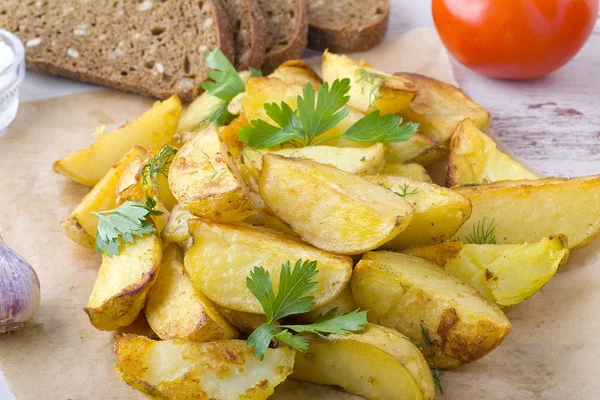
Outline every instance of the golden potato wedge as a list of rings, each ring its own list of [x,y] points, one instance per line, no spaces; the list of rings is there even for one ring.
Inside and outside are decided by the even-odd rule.
[[[414,181],[400,176],[390,175],[366,175],[364,179],[388,189],[412,205],[414,209],[413,217],[406,229],[383,245],[385,248],[400,249],[414,245],[439,243],[451,238],[468,219],[471,214],[471,204],[467,198],[450,189],[430,183]]]
[[[344,171],[355,174],[376,174],[383,168],[385,161],[385,147],[382,143],[377,143],[372,146],[363,148],[320,146],[313,146],[298,148],[291,148],[276,150],[266,150],[246,149],[243,153],[243,161],[255,179],[258,180],[262,169],[262,158],[264,154],[275,154],[290,158],[298,158],[312,160],[324,164],[330,165]]]
[[[176,339],[164,341],[154,341],[143,336],[123,335],[116,338],[115,347],[117,362],[115,367],[120,378],[126,383],[151,398],[179,400],[201,400],[218,399],[241,400],[264,400],[272,394],[275,387],[291,374],[294,361],[295,351],[289,348],[268,349],[262,362],[252,354],[252,350],[246,349],[246,341],[238,340],[227,340],[212,342],[193,342]]]
[[[267,317],[263,314],[256,314],[238,311],[234,310],[215,304],[216,309],[227,319],[230,323],[241,331],[250,334],[257,328],[262,324],[267,322]]]
[[[221,128],[221,135],[224,142],[227,147],[234,158],[234,159],[239,160],[241,154],[244,148],[244,143],[239,140],[238,134],[240,129],[244,126],[248,125],[249,123],[244,115],[240,115],[229,124],[226,126]]]
[[[411,73],[398,73],[394,76],[409,80],[415,84],[418,91],[418,94],[410,106],[399,113],[406,120],[419,123],[419,133],[446,146],[452,134],[459,123],[466,118],[470,118],[480,130],[486,130],[492,120],[489,112],[483,107],[472,100],[461,90],[454,86],[423,75]]]
[[[544,286],[555,274],[560,264],[566,262],[569,253],[566,236],[558,235],[553,237],[544,238],[540,242],[510,245],[480,244],[463,244],[459,241],[427,246],[419,246],[403,250],[403,253],[430,260],[443,267],[453,275],[473,285],[482,295],[502,308],[507,309],[530,297]]]
[[[539,179],[536,175],[530,172],[522,165],[512,159],[506,154],[497,149],[496,144],[491,138],[477,128],[471,119],[465,119],[459,123],[451,138],[449,159],[446,183],[449,187],[468,184],[486,184],[498,181],[509,180],[524,180]]]
[[[104,136],[88,147],[80,150],[55,162],[53,166],[54,171],[84,185],[93,186],[107,173],[113,164],[123,157],[132,147],[139,146],[147,150],[160,148],[171,141],[179,120],[182,107],[180,100],[176,95],[164,101],[155,103],[153,107],[141,116],[129,122],[115,131]]]
[[[140,155],[135,156],[125,167],[117,182],[115,189],[116,199],[116,204],[119,205],[126,201],[125,199],[120,196],[122,192],[124,193],[128,188],[139,183],[138,177],[140,171],[144,165],[144,157],[140,156],[144,150],[140,148]],[[140,187],[140,193],[144,189]]]
[[[143,307],[149,290],[155,280],[159,270],[162,254],[162,247],[159,239],[154,233],[140,238],[135,238],[134,242],[121,244],[119,255],[110,257],[105,253],[102,258],[102,263],[90,297],[84,310],[88,315],[93,326],[100,330],[110,331],[131,324],[136,318]]]
[[[552,178],[524,181],[504,181],[481,186],[453,188],[458,193],[470,199],[473,207],[472,215],[456,234],[455,238],[464,241],[479,227],[490,232],[498,244],[517,244],[539,241],[545,237],[560,234],[567,235],[570,251],[587,245],[600,235],[600,175],[570,179],[560,178]]]
[[[188,228],[188,221],[195,217],[185,207],[180,204],[173,208],[169,216],[169,218],[164,228],[161,233],[161,237],[165,246],[171,243],[179,243],[187,241],[190,236]]]
[[[442,369],[454,368],[479,359],[499,345],[511,329],[511,324],[501,310],[493,303],[481,296],[475,288],[450,274],[429,261],[399,253],[381,251],[367,253],[355,268],[351,283],[354,300],[359,308],[369,310],[368,317],[370,322],[393,328],[406,335],[426,348],[422,330],[426,331],[432,341],[432,350],[436,366]]]
[[[162,339],[184,339],[194,341],[210,341],[237,338],[237,331],[216,309],[213,302],[194,288],[184,271],[183,262],[183,252],[177,244],[172,244],[164,251],[161,263],[160,272],[154,284],[148,292],[145,311],[146,317],[153,331]]]
[[[394,76],[376,70],[365,61],[356,61],[347,56],[330,53],[327,49],[323,54],[322,65],[323,80],[332,83],[337,79],[350,78],[351,88],[349,93],[350,99],[348,104],[365,113],[380,109],[380,114],[395,114],[407,108],[416,96],[416,86],[408,79]]]
[[[314,383],[339,386],[349,393],[356,394],[372,400],[433,400],[435,396],[435,388],[429,366],[419,349],[406,337],[392,329],[370,324],[363,332],[344,335],[330,335],[328,340],[311,339],[306,353],[297,352],[292,377],[298,379]]]
[[[439,161],[446,152],[437,142],[419,134],[415,134],[412,138],[404,142],[390,143],[386,144],[386,161],[390,163],[416,163],[426,167]]]
[[[350,278],[352,267],[352,261],[349,257],[338,256],[321,251],[281,233],[267,229],[242,224],[230,225],[214,223],[193,218],[188,224],[195,242],[188,250],[185,257],[185,268],[195,287],[216,303],[220,305],[234,310],[258,314],[263,314],[263,308],[246,286],[246,279],[255,266],[262,266],[270,273],[276,290],[282,265],[288,261],[293,263],[300,259],[317,261],[318,274],[314,280],[319,283],[311,295],[315,296],[315,308],[332,300],[343,290]]]
[[[285,234],[297,237],[296,233],[294,232],[286,225],[278,219],[267,212],[262,210],[257,209],[253,214],[246,218],[243,222],[250,225],[262,227],[267,228],[284,233]]]
[[[168,173],[173,159],[177,149],[171,146],[166,146],[158,150],[152,150],[148,152],[148,156],[136,177],[138,181],[152,186],[152,190],[158,200],[170,211],[179,203],[172,193],[168,181]],[[150,165],[151,161],[160,165],[167,165],[166,173],[154,173],[153,175],[156,185],[151,185],[153,183],[150,176],[152,170]]]
[[[278,78],[287,83],[302,86],[302,88],[308,81],[317,89],[322,83],[322,81],[318,74],[307,64],[301,60],[290,60],[285,62],[275,69],[268,77],[273,77]]]
[[[128,152],[116,163],[111,167],[105,175],[83,199],[66,219],[61,222],[61,227],[67,236],[75,242],[85,247],[94,249],[98,218],[92,213],[113,209],[117,206],[115,193],[118,181],[130,162],[145,155],[145,150],[139,147],[134,147]]]
[[[395,175],[409,179],[415,181],[429,183],[433,183],[431,178],[425,168],[419,164],[414,163],[404,164],[396,164],[386,163],[383,168],[381,172],[382,175]]]
[[[311,323],[315,321],[319,315],[325,315],[329,311],[337,308],[336,315],[341,315],[353,311],[357,308],[354,302],[349,284],[337,297],[330,302],[307,313],[302,314],[298,316],[299,319],[307,323]]]
[[[248,189],[241,176],[238,168],[222,139],[218,129],[214,126],[209,126],[181,147],[174,158],[170,168],[168,180],[172,192],[176,199],[194,215],[220,221],[241,221],[255,210],[248,192]]]
[[[299,85],[286,82],[284,80],[274,77],[262,77],[258,78],[251,78],[246,85],[246,89],[242,104],[243,114],[248,121],[257,119],[261,119],[270,123],[274,123],[270,117],[269,118],[264,109],[264,103],[277,103],[286,102],[294,111],[297,107],[297,96],[302,94],[303,85]]]
[[[359,254],[379,246],[395,237],[406,228],[412,219],[413,207],[402,198],[375,184],[366,181],[360,177],[314,161],[298,159],[290,159],[278,155],[268,154],[263,156],[263,167],[259,184],[261,196],[267,206],[275,216],[292,228],[302,239],[321,249],[340,254]]]

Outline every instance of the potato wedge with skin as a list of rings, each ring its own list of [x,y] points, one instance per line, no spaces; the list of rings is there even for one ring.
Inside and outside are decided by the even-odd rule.
[[[278,155],[266,154],[263,158],[263,167],[259,184],[261,196],[267,206],[275,216],[292,228],[302,239],[321,249],[340,254],[359,254],[379,246],[395,237],[410,224],[414,208],[402,198],[379,186],[354,175],[323,164],[308,160],[286,158]]]
[[[278,219],[267,212],[262,210],[257,209],[255,213],[246,218],[243,222],[250,225],[255,226],[262,227],[277,231],[292,236],[297,237],[296,233],[294,232],[286,225]]]
[[[266,103],[275,103],[279,104],[283,102],[287,103],[293,110],[297,109],[297,96],[302,94],[303,85],[292,84],[275,77],[262,77],[258,78],[251,78],[246,85],[246,89],[242,104],[243,114],[248,121],[257,119],[261,119],[274,125],[273,120],[267,115],[263,105]]]
[[[441,159],[445,155],[446,151],[437,142],[419,134],[414,134],[412,138],[404,142],[390,143],[386,144],[386,161],[389,163],[416,163],[425,166],[432,165]]]
[[[244,143],[239,140],[238,134],[240,130],[243,126],[249,125],[248,120],[242,115],[240,115],[229,124],[221,128],[220,128],[223,141],[227,147],[234,158],[234,159],[239,160],[241,155],[244,148]]]
[[[475,102],[457,87],[435,79],[414,73],[396,73],[395,76],[409,80],[415,84],[418,91],[416,98],[408,107],[399,113],[405,120],[419,123],[419,133],[447,147],[450,138],[459,123],[466,118],[470,118],[480,130],[486,130],[492,120],[489,112],[483,107]]]
[[[204,400],[215,399],[246,400],[262,400],[268,398],[273,392],[275,387],[284,380],[292,371],[295,351],[289,348],[268,349],[262,362],[254,356],[251,349],[246,349],[246,341],[238,340],[227,340],[205,343],[179,340],[155,341],[142,336],[130,335],[116,337],[115,348],[117,362],[115,367],[119,376],[123,381],[151,398],[178,400]]]
[[[160,271],[155,283],[148,292],[145,311],[146,317],[153,331],[163,340],[172,339],[184,339],[194,341],[210,341],[237,338],[237,331],[216,309],[213,302],[194,288],[184,271],[183,262],[183,252],[177,244],[172,244],[166,248],[163,254]]]
[[[139,147],[134,147],[120,160],[112,166],[106,174],[83,199],[66,219],[61,222],[61,226],[67,236],[75,242],[85,247],[94,249],[98,218],[92,213],[113,209],[117,206],[115,193],[118,182],[122,174],[126,171],[128,164],[137,158],[144,155],[145,151]]]
[[[309,82],[317,89],[322,83],[322,81],[318,74],[307,64],[301,60],[290,60],[285,62],[275,69],[269,76],[278,78],[287,83],[302,86]]]
[[[375,325],[369,325],[363,332],[344,335],[330,335],[326,341],[317,339],[310,340],[307,353],[296,352],[293,378],[320,384],[340,386],[347,392],[363,396],[371,400],[419,400],[424,399],[433,400],[435,396],[435,389],[429,366],[419,349],[408,340],[408,338],[393,330]]]
[[[234,310],[215,304],[216,309],[229,321],[229,323],[237,328],[241,331],[250,334],[257,328],[262,324],[267,322],[267,317],[263,314],[256,314],[238,311]]]
[[[490,222],[496,225],[493,231],[497,244],[517,244],[539,241],[545,237],[560,234],[567,235],[570,251],[587,245],[600,235],[600,175],[570,179],[560,178],[549,178],[525,181],[504,181],[481,186],[453,188],[456,192],[468,198],[473,206],[472,216],[453,237],[463,241],[486,219],[486,228]]]
[[[416,96],[416,86],[408,79],[394,76],[376,70],[365,61],[356,61],[346,55],[333,54],[326,50],[323,55],[322,64],[323,80],[331,84],[337,79],[350,78],[351,89],[349,93],[350,99],[348,103],[365,114],[378,109],[382,115],[397,113],[407,108]]]
[[[169,216],[169,218],[165,226],[161,232],[161,236],[164,246],[166,246],[171,243],[179,243],[187,241],[190,236],[188,228],[188,221],[196,216],[193,216],[185,207],[179,204],[174,207]]]
[[[152,184],[150,177],[150,166],[148,165],[153,159],[160,164],[163,165],[167,164],[166,173],[154,173],[154,179],[157,185],[152,187],[152,189],[158,200],[170,211],[179,203],[172,193],[168,181],[168,173],[173,159],[177,149],[172,146],[166,146],[158,150],[152,150],[148,152],[148,156],[136,177],[137,181],[144,182],[145,178],[148,185]]]
[[[144,305],[148,291],[153,284],[159,271],[162,254],[162,246],[156,234],[152,234],[139,238],[135,238],[133,243],[122,243],[119,255],[110,257],[104,253],[97,278],[85,309],[93,326],[100,330],[110,331],[131,324],[136,318]]]
[[[471,214],[471,204],[467,198],[450,189],[430,183],[413,181],[403,177],[391,175],[368,175],[363,177],[368,181],[379,185],[391,191],[412,205],[414,209],[413,217],[406,229],[383,245],[387,248],[400,249],[414,245],[439,243],[451,238],[469,218]]]
[[[566,237],[560,235],[552,237],[544,238],[539,242],[514,245],[474,244],[463,244],[459,242],[454,242],[450,245],[443,244],[428,246],[418,246],[404,250],[403,253],[430,260],[443,267],[451,274],[473,285],[485,297],[504,309],[509,308],[528,298],[541,289],[555,274],[559,266],[567,260],[569,252]],[[460,248],[458,252],[448,251],[450,247]]]
[[[172,161],[168,179],[171,190],[176,199],[193,214],[201,217],[221,221],[241,221],[255,210],[247,188],[236,164],[223,141],[217,127],[210,126],[196,135],[193,139],[182,146]]]
[[[344,288],[349,281],[352,269],[352,260],[347,257],[330,254],[314,248],[291,237],[272,230],[241,224],[230,225],[214,223],[193,218],[188,224],[195,242],[188,250],[185,257],[185,268],[195,287],[216,303],[233,310],[260,314],[264,312],[259,302],[246,286],[246,279],[255,266],[262,266],[270,273],[276,292],[282,265],[289,260],[293,265],[298,259],[317,261],[318,274],[315,279],[317,286],[311,295],[315,297],[314,308],[333,300]]]
[[[123,157],[132,147],[139,146],[147,150],[160,148],[171,141],[179,120],[182,107],[180,100],[176,95],[164,101],[155,103],[152,108],[140,116],[113,132],[104,136],[88,147],[71,154],[55,162],[53,166],[54,171],[84,185],[93,186],[103,177],[113,164]]]
[[[399,253],[381,251],[366,253],[356,267],[351,281],[354,300],[359,308],[369,310],[368,317],[370,322],[393,328],[426,347],[422,334],[422,329],[426,330],[433,344],[432,348],[436,366],[442,369],[454,368],[479,359],[499,345],[512,328],[510,322],[497,306],[479,294],[475,288],[450,274],[429,261]]]
[[[332,309],[337,308],[336,315],[341,315],[353,311],[357,308],[354,302],[349,284],[337,297],[330,302],[307,313],[298,315],[298,318],[304,322],[311,323],[315,321],[319,315],[324,315]]]
[[[496,144],[489,136],[479,130],[470,119],[465,119],[459,123],[451,138],[449,160],[447,171],[446,185],[450,187],[468,184],[486,184],[498,181],[509,180],[524,180],[539,179],[536,175],[530,172],[522,165],[512,159],[506,154],[497,149]]]
[[[406,178],[415,181],[429,183],[433,183],[432,180],[427,171],[424,167],[420,165],[415,163],[403,164],[394,164],[386,163],[380,174],[385,175],[394,175]]]
[[[262,169],[262,158],[264,154],[274,154],[289,158],[298,158],[312,160],[323,164],[330,165],[343,171],[359,175],[364,174],[376,174],[383,168],[385,161],[385,148],[383,144],[377,143],[370,147],[361,148],[322,146],[313,146],[297,148],[292,148],[276,150],[266,150],[246,149],[243,154],[243,159],[244,163],[249,169],[255,179],[258,180]]]

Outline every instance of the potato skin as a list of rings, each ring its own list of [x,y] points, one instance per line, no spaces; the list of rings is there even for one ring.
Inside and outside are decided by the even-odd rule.
[[[222,139],[218,129],[214,126],[209,126],[181,147],[174,158],[170,168],[168,181],[173,194],[178,201],[193,214],[200,217],[226,222],[242,220],[253,212],[254,208],[247,188],[241,176],[237,166]]]
[[[307,64],[301,60],[290,60],[285,62],[275,69],[268,77],[273,77],[278,78],[287,83],[302,86],[309,82],[317,89],[322,83],[322,81],[318,74]]]
[[[427,331],[433,343],[433,350],[436,366],[441,369],[451,369],[479,359],[499,345],[511,329],[510,323],[500,309],[494,304],[480,295],[475,288],[442,270],[438,266],[427,261],[403,254],[382,251],[367,253],[356,267],[351,281],[353,297],[359,308],[369,310],[368,317],[370,322],[393,328],[426,347],[422,334],[422,328]]]
[[[109,257],[105,254],[98,275],[88,302],[84,310],[88,315],[93,326],[100,330],[110,331],[133,323],[144,305],[148,291],[153,284],[159,271],[162,254],[162,246],[156,234],[151,234],[140,238],[136,238],[134,243],[122,243],[119,256]]]
[[[213,400],[219,398],[235,400],[262,400],[268,398],[273,392],[275,387],[291,374],[295,351],[286,347],[268,350],[262,362],[252,354],[252,349],[246,349],[246,342],[239,340],[226,340],[211,342],[192,342],[180,340],[154,341],[145,337],[128,334],[116,337],[115,350],[117,361],[115,368],[120,378],[126,383],[151,398],[160,399],[189,400]]]
[[[148,293],[145,311],[146,317],[153,331],[162,339],[187,339],[193,341],[208,341],[237,338],[237,331],[216,309],[213,302],[197,291],[185,274],[183,266],[183,252],[177,244],[172,244],[164,251],[159,275]]]

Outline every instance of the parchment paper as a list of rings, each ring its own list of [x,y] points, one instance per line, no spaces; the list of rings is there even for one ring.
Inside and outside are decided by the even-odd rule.
[[[113,128],[146,110],[153,100],[111,91],[99,91],[21,105],[18,118],[0,142],[0,223],[5,241],[28,260],[37,269],[42,285],[42,301],[40,313],[25,329],[15,334],[0,336],[0,369],[18,400],[89,400],[140,399],[144,397],[118,380],[113,369],[114,359],[112,351],[114,334],[97,331],[91,326],[83,309],[91,290],[100,262],[100,256],[71,242],[59,228],[59,224],[89,189],[71,182],[51,171],[51,162],[93,142],[90,134],[101,123]],[[514,308],[508,315],[513,324],[513,331],[501,346],[482,360],[453,371],[443,372],[444,399],[600,399],[599,361],[600,357],[600,247],[597,243],[578,251],[541,292]],[[362,55],[379,68],[391,72],[403,70],[418,72],[454,83],[449,61],[432,29],[418,29]],[[333,389],[289,381],[278,389],[274,398],[281,400],[322,399],[340,400],[358,398]]]

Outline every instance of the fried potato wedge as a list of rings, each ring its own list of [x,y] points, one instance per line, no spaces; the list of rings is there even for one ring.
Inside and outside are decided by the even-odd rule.
[[[359,175],[364,174],[376,174],[383,168],[385,161],[385,147],[382,143],[377,143],[372,146],[363,148],[320,146],[313,146],[297,148],[292,148],[276,150],[266,150],[246,149],[243,154],[243,159],[244,163],[249,169],[255,179],[258,180],[262,169],[262,158],[264,154],[275,154],[290,158],[296,158],[312,160],[320,163],[330,165],[343,171]]]
[[[193,214],[205,218],[221,221],[241,221],[254,211],[253,203],[249,195],[248,189],[242,178],[238,168],[222,139],[218,129],[214,126],[209,126],[181,147],[172,161],[169,172],[168,182],[175,198]]]
[[[88,314],[91,324],[98,329],[108,331],[129,325],[134,321],[143,307],[149,290],[153,284],[159,271],[162,254],[162,247],[159,239],[154,233],[140,238],[135,238],[133,243],[122,243],[120,250],[120,254],[112,257],[104,254],[97,278],[87,304],[84,310]]]
[[[195,217],[185,207],[179,204],[174,207],[169,216],[169,218],[164,228],[161,233],[161,237],[163,241],[164,247],[171,243],[179,243],[187,241],[190,236],[188,228],[188,221]]]
[[[320,315],[324,315],[332,309],[336,309],[336,315],[341,315],[353,311],[357,308],[354,302],[349,284],[337,297],[330,302],[307,313],[297,316],[303,321],[307,323],[313,323]]]
[[[511,324],[501,310],[493,303],[481,296],[475,288],[450,274],[429,261],[399,253],[382,251],[366,253],[355,268],[351,282],[354,299],[359,308],[369,310],[368,317],[370,322],[393,328],[426,347],[423,331],[427,332],[432,343],[432,350],[436,366],[442,369],[454,368],[479,359],[499,345],[511,329]]]
[[[433,400],[435,396],[435,388],[429,366],[419,349],[406,337],[392,329],[370,324],[363,332],[344,335],[330,335],[328,340],[311,339],[307,352],[303,353],[297,352],[292,377],[298,379],[314,383],[339,386],[349,393],[360,395],[372,400]]]
[[[278,219],[267,212],[262,210],[257,209],[253,214],[246,218],[243,222],[250,225],[267,228],[273,230],[289,235],[297,237],[296,233],[294,232],[286,225]]]
[[[318,274],[315,279],[318,283],[316,289],[311,295],[315,297],[315,308],[333,300],[345,287],[349,280],[352,270],[352,260],[348,257],[333,255],[298,241],[293,238],[275,231],[243,224],[229,225],[214,223],[193,218],[188,224],[195,242],[188,250],[185,257],[185,268],[195,287],[216,303],[222,306],[238,311],[262,314],[263,310],[260,304],[246,286],[246,279],[255,266],[262,266],[270,273],[276,291],[282,264],[288,261],[292,263],[300,259],[317,261]]]
[[[480,244],[463,244],[459,241],[427,246],[417,246],[401,251],[404,253],[429,260],[443,267],[453,275],[473,285],[482,295],[502,308],[507,309],[530,297],[544,286],[555,274],[559,266],[566,262],[569,253],[566,236],[558,235],[553,237],[544,238],[540,242],[510,245]]]
[[[237,338],[237,331],[218,311],[211,300],[195,289],[184,271],[183,262],[183,252],[177,244],[170,244],[163,253],[159,275],[148,293],[145,311],[146,317],[153,331],[162,339],[184,339],[194,341],[210,341]]]
[[[451,138],[449,159],[446,182],[449,187],[468,184],[486,184],[498,181],[509,180],[524,180],[539,179],[536,175],[530,172],[522,165],[512,159],[506,154],[497,149],[496,144],[491,138],[477,128],[471,119],[465,119],[459,123]]]
[[[148,185],[154,182],[149,178],[152,170],[149,165],[153,160],[159,163],[163,163],[167,165],[165,173],[160,172],[156,173],[153,173],[153,178],[156,184],[157,185],[152,185],[152,190],[158,200],[170,211],[179,203],[172,193],[168,181],[168,173],[173,159],[177,149],[172,146],[166,146],[158,150],[152,150],[148,152],[148,156],[136,177],[137,180],[144,183],[144,176],[141,174],[145,174]]]
[[[115,192],[119,180],[126,170],[128,165],[136,158],[141,161],[141,157],[145,157],[145,150],[139,147],[134,147],[128,152],[116,163],[111,167],[105,175],[83,199],[66,219],[61,222],[61,227],[67,236],[75,242],[85,247],[94,249],[98,218],[92,213],[114,209],[117,205]]]
[[[394,238],[408,226],[412,218],[413,207],[399,196],[379,186],[354,175],[323,164],[308,160],[286,158],[278,155],[268,154],[263,157],[263,167],[259,184],[261,196],[272,213],[289,226],[304,240],[321,249],[340,254],[359,254],[375,248]]]
[[[387,248],[399,249],[419,244],[428,244],[439,243],[451,238],[468,219],[471,214],[471,204],[467,198],[450,189],[430,183],[414,181],[400,176],[388,175],[369,175],[363,177],[368,181],[379,185],[391,191],[405,200],[413,206],[414,210],[413,217],[408,226],[398,235],[383,245]]]
[[[471,217],[456,234],[455,239],[464,240],[479,228],[494,235],[497,244],[518,244],[539,241],[546,237],[562,233],[567,236],[570,251],[587,245],[600,235],[600,175],[570,179],[560,178],[550,178],[526,181],[504,181],[481,186],[469,187],[458,187],[453,190],[468,198],[474,206]]]
[[[241,115],[236,118],[228,125],[220,128],[221,136],[223,141],[234,158],[239,161],[242,152],[244,148],[244,143],[239,140],[238,134],[241,128],[249,124],[245,116]]]
[[[419,93],[409,106],[398,114],[409,121],[419,123],[419,133],[446,146],[452,134],[460,122],[469,117],[479,129],[484,130],[489,126],[491,119],[489,112],[483,107],[472,100],[461,90],[454,86],[429,77],[412,73],[398,73],[394,76],[414,82]]]
[[[349,93],[350,99],[348,104],[365,113],[377,110],[382,114],[395,114],[407,108],[416,96],[416,87],[410,79],[390,75],[376,70],[370,65],[364,61],[356,61],[345,55],[333,54],[326,50],[323,55],[322,64],[323,80],[331,84],[337,79],[350,78],[351,89]]]
[[[257,328],[262,324],[267,322],[267,317],[263,314],[256,314],[238,311],[234,310],[214,304],[217,309],[230,323],[241,331],[250,334]]]
[[[273,124],[272,120],[266,113],[264,106],[265,103],[277,103],[286,102],[294,111],[297,107],[297,96],[302,94],[303,85],[292,84],[276,77],[262,77],[258,78],[251,78],[246,85],[246,89],[242,104],[243,115],[249,121],[260,119]]]
[[[153,399],[192,400],[226,399],[235,400],[263,400],[269,397],[279,383],[283,382],[292,371],[295,351],[286,347],[275,349],[268,349],[262,362],[252,354],[252,350],[246,349],[246,341],[236,340],[227,340],[205,343],[180,340],[154,341],[143,336],[124,335],[116,337],[115,348],[117,362],[115,367],[120,378],[126,383]]]
[[[381,174],[386,175],[395,175],[409,179],[415,181],[429,183],[433,183],[431,178],[425,168],[419,164],[414,163],[404,164],[394,164],[386,163],[381,171]]]
[[[155,103],[153,107],[136,119],[129,122],[115,131],[102,137],[90,146],[65,157],[55,162],[53,166],[54,171],[84,185],[93,186],[107,173],[113,164],[123,157],[132,147],[139,146],[147,150],[160,148],[171,141],[177,126],[182,108],[181,102],[176,95],[164,101]]]
[[[285,62],[275,69],[268,77],[273,77],[278,78],[287,83],[304,87],[307,82],[310,82],[316,90],[322,83],[322,81],[318,74],[307,64],[301,60],[290,60]]]
[[[414,134],[412,138],[406,141],[386,144],[386,161],[390,163],[416,163],[424,166],[428,166],[435,163],[440,160],[446,151],[437,142],[419,134]]]

